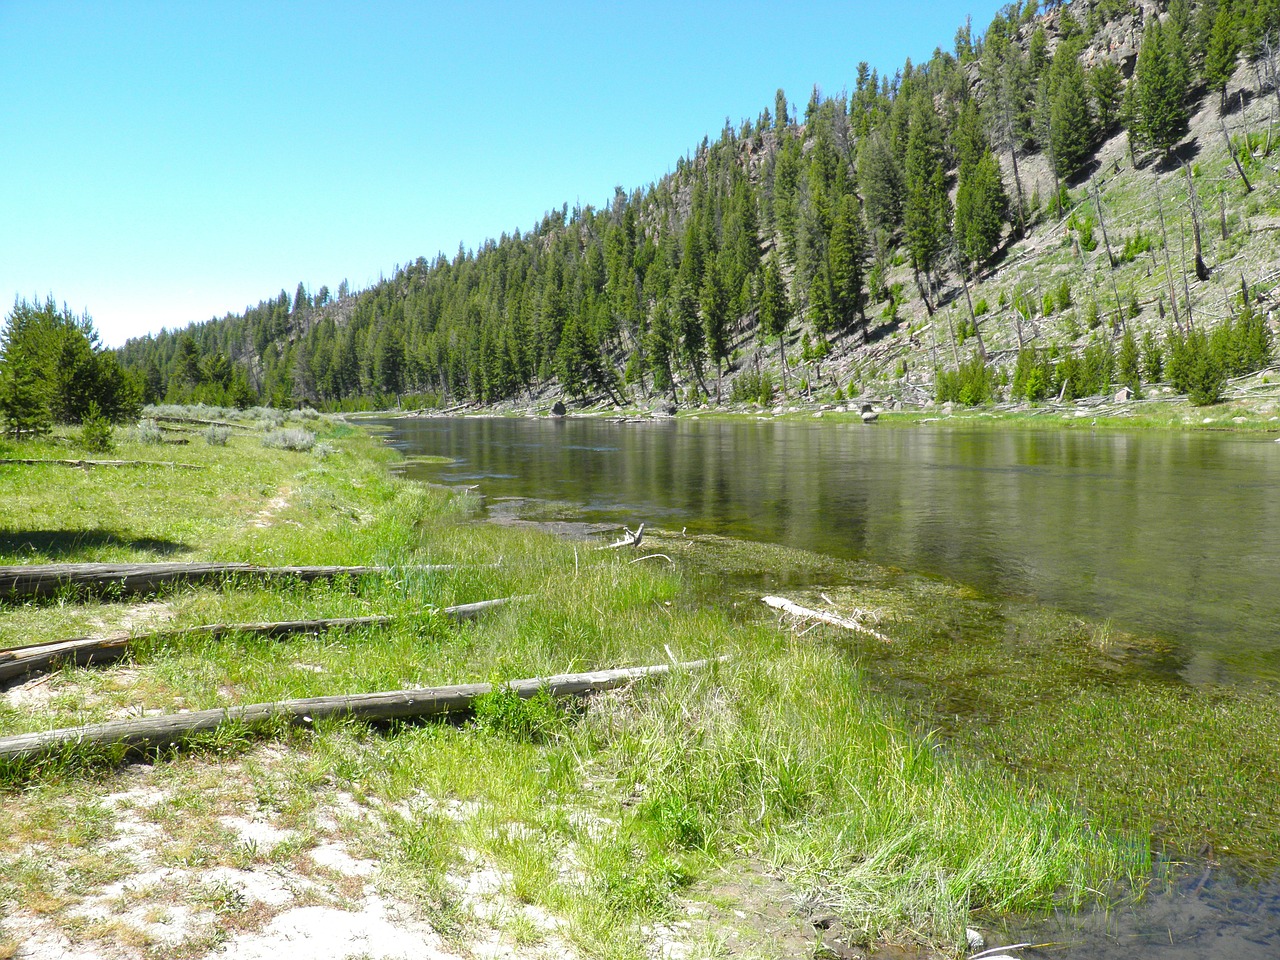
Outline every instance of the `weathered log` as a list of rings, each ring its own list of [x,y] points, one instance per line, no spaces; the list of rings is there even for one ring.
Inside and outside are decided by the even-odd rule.
[[[235,429],[250,430],[255,429],[245,424],[217,420],[166,415],[156,415],[144,418],[154,420],[160,423],[177,423],[227,427]]]
[[[243,563],[163,562],[114,564],[100,563],[39,564],[0,567],[0,599],[16,600],[47,597],[64,588],[76,588],[98,593],[109,591],[130,595],[154,592],[159,587],[174,583],[202,583],[232,576],[259,579],[294,578],[305,581],[350,576],[381,575],[397,570],[434,571],[454,569],[453,565],[419,566],[396,568],[381,566],[297,566],[269,567]]]
[[[141,634],[120,633],[101,637],[86,637],[0,649],[0,684],[16,678],[45,672],[58,664],[71,663],[77,666],[104,665],[121,659],[133,644],[200,636],[216,639],[235,634],[248,634],[276,638],[303,633],[318,633],[331,630],[352,630],[368,626],[380,626],[393,622],[396,618],[384,615],[358,617],[314,619],[289,621],[216,624]],[[509,597],[447,607],[440,611],[445,617],[458,622],[474,619],[489,610],[524,597]]]
[[[796,617],[811,619],[842,628],[864,633],[886,643],[892,643],[891,638],[855,620],[848,619],[824,612],[803,607],[785,598],[774,596],[766,596],[761,599],[768,605]]]
[[[236,722],[251,726],[272,722],[305,725],[333,717],[375,722],[465,714],[471,710],[476,699],[493,691],[493,683],[459,685],[278,701],[49,730],[0,738],[0,761],[23,761],[70,747],[124,747],[130,752],[175,746],[199,734],[211,732],[226,723]],[[510,681],[504,686],[523,698],[530,698],[544,688],[554,697],[579,696],[620,686],[637,679],[670,673],[676,667],[689,670],[704,668],[714,660],[699,660],[674,665],[664,664]]]
[[[78,468],[103,467],[152,466],[184,469],[204,469],[204,465],[179,462],[139,460],[105,460],[59,459],[4,458],[0,460],[0,465],[51,465]]]

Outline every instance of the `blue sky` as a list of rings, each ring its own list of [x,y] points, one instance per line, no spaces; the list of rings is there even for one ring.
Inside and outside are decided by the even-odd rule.
[[[91,314],[106,343],[221,316],[303,282],[313,291],[346,278],[356,290],[403,263],[528,227],[561,203],[603,204],[618,184],[629,190],[657,179],[705,137],[771,106],[778,86],[802,107],[815,83],[828,93],[852,87],[861,59],[885,73],[951,45],[956,30],[971,13],[975,31],[985,28],[999,4],[974,2],[616,3],[35,3],[0,0],[0,132],[4,172],[0,195],[0,297],[53,298]]]

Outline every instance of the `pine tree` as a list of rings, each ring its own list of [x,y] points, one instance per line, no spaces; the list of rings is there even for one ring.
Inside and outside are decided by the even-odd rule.
[[[700,304],[707,351],[711,360],[716,365],[717,381],[717,402],[720,398],[722,362],[728,357],[728,311],[729,297],[719,265],[715,260],[711,260],[706,269],[700,294]]]
[[[955,216],[955,232],[958,249],[966,270],[983,265],[989,260],[998,245],[1008,218],[1009,201],[1003,184],[999,162],[988,149],[973,167],[962,169],[956,197]]]
[[[918,98],[914,107],[907,147],[906,176],[908,186],[904,218],[905,237],[919,289],[930,314],[934,308],[929,294],[921,280],[921,275],[930,280],[949,239],[952,210],[946,187],[939,126],[930,97],[923,95]]]
[[[1229,0],[1218,0],[1217,9],[1208,39],[1204,65],[1204,75],[1210,90],[1217,91],[1220,97],[1220,111],[1226,111],[1226,86],[1234,72],[1241,45],[1241,35],[1233,3]]]
[[[883,133],[878,129],[873,131],[860,142],[857,156],[859,181],[869,223],[873,228],[890,232],[896,231],[902,222],[902,212],[906,189],[902,172]]]
[[[1084,73],[1079,59],[1080,47],[1076,41],[1063,41],[1056,52],[1050,72],[1050,101],[1048,105],[1048,138],[1051,155],[1058,178],[1069,180],[1079,172],[1092,149],[1092,121],[1088,106],[1088,96]]]
[[[1104,134],[1109,132],[1115,125],[1120,117],[1121,92],[1123,87],[1123,75],[1118,64],[1109,60],[1104,60],[1088,72],[1087,79],[1098,131]]]
[[[827,248],[826,266],[830,292],[829,312],[832,329],[845,329],[853,326],[856,318],[862,313],[864,298],[864,270],[866,255],[866,243],[856,199],[852,194],[841,197]]]
[[[1145,142],[1168,153],[1187,131],[1189,113],[1184,105],[1188,84],[1188,72],[1176,31],[1166,30],[1154,16],[1146,25],[1134,76],[1134,104],[1139,135]]]
[[[765,266],[760,297],[760,326],[765,335],[778,338],[779,354],[782,372],[784,395],[786,390],[786,382],[785,333],[791,317],[791,307],[784,280],[781,274],[776,255],[769,257]]]

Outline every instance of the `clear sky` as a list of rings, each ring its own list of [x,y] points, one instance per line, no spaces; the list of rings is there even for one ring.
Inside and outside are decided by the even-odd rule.
[[[971,13],[975,31],[986,28],[999,3],[969,0],[776,3],[763,2],[529,3],[42,2],[0,1],[0,297],[45,298],[90,313],[106,344],[235,312],[303,282],[313,291],[346,278],[355,291],[405,263],[528,227],[561,203],[603,205],[618,184],[629,190],[656,180],[704,138],[772,106],[779,86],[802,108],[815,82],[828,94],[853,86],[859,60],[892,75],[907,57],[926,61],[936,46],[951,50],[956,29]]]

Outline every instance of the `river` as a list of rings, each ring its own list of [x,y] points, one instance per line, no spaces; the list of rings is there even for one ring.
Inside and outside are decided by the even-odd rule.
[[[864,559],[967,584],[987,593],[1031,599],[1174,643],[1183,677],[1196,685],[1247,679],[1280,680],[1280,445],[1267,438],[1210,433],[1128,432],[1053,429],[909,427],[820,422],[664,420],[620,423],[589,419],[434,418],[389,420],[392,442],[406,453],[449,457],[451,464],[410,466],[410,473],[440,483],[479,484],[491,506],[512,497],[542,516],[600,522],[639,523],[779,543],[843,558]]]

